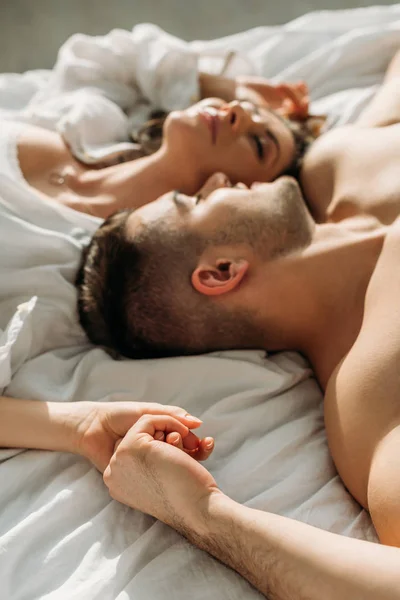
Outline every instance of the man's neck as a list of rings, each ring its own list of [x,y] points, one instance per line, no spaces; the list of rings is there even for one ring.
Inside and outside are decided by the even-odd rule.
[[[321,386],[325,389],[329,379],[338,364],[350,350],[357,338],[360,331],[364,315],[365,297],[370,280],[380,254],[385,235],[385,228],[380,228],[374,231],[361,233],[349,232],[349,238],[345,235],[339,244],[328,253],[321,264],[320,281],[317,287],[319,294],[319,309],[315,316],[316,324],[314,336],[304,337],[304,351],[313,366]]]
[[[263,326],[266,337],[266,347],[273,349],[295,349],[301,351],[311,362],[321,386],[325,388],[333,371],[342,358],[347,354],[357,337],[361,327],[364,310],[365,294],[383,244],[386,228],[378,227],[370,229],[368,224],[364,231],[360,231],[357,222],[345,223],[338,225],[321,225],[316,228],[314,239],[309,247],[296,256],[283,259],[281,270],[285,270],[283,276],[277,272],[279,278],[277,300],[271,317],[271,311]],[[286,306],[282,306],[282,298],[289,298]],[[269,274],[268,281],[274,281]],[[266,295],[272,290],[265,290]],[[270,311],[271,303],[266,311]]]

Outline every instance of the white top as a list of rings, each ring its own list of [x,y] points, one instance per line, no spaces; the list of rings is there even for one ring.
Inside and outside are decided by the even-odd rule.
[[[18,148],[17,143],[20,132],[23,130],[24,125],[20,123],[9,121],[2,121],[0,129],[0,173],[9,177],[17,182],[27,185],[22,173],[19,163],[18,156]]]
[[[59,220],[60,215],[74,228],[68,227],[68,233],[78,238],[85,238],[86,241],[87,236],[93,234],[102,222],[102,219],[83,213],[74,210],[50,198],[48,200],[34,188],[28,184],[23,175],[18,158],[18,139],[25,126],[23,123],[2,120],[0,124],[0,179],[6,178],[14,186],[13,195],[17,194],[19,196],[18,201],[23,202],[27,210],[26,216],[29,220],[29,214],[33,209],[36,213],[38,209],[38,203],[53,209],[55,219]]]

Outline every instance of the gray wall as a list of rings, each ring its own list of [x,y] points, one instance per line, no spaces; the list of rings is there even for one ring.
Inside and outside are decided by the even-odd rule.
[[[313,10],[367,6],[374,4],[394,4],[390,1],[348,0],[260,0],[0,0],[0,72],[9,71],[20,72],[34,68],[49,68],[54,64],[59,46],[73,33],[103,34],[116,27],[130,29],[138,22],[154,22],[169,32],[187,40],[198,39],[212,39],[264,24],[280,24]]]

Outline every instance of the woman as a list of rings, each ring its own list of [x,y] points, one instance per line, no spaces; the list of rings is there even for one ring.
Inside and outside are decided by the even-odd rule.
[[[195,194],[212,173],[222,170],[233,184],[242,181],[247,184],[257,181],[268,181],[287,171],[294,169],[302,155],[310,133],[307,127],[308,101],[307,90],[304,84],[271,85],[262,79],[252,78],[237,80],[203,74],[200,77],[201,96],[220,96],[205,99],[183,111],[174,111],[166,116],[146,124],[138,134],[139,149],[112,155],[95,169],[82,162],[85,157],[74,157],[60,135],[34,126],[3,122],[0,162],[0,172],[33,188],[43,197],[53,199],[71,208],[103,219],[121,208],[136,208],[153,200],[169,190],[177,188],[188,194]]]

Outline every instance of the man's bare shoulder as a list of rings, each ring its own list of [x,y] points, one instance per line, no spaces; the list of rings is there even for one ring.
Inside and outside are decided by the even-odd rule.
[[[366,140],[370,142],[375,139],[391,139],[394,135],[397,140],[400,136],[400,123],[395,123],[388,125],[384,128],[372,127],[365,126],[357,123],[341,126],[330,130],[323,134],[312,144],[304,157],[301,174],[301,183],[316,176],[317,170],[331,168],[335,163],[339,159],[353,147],[360,150],[359,145],[360,140]],[[371,145],[371,152],[375,148]]]
[[[396,352],[400,359],[400,217],[392,225],[380,228],[384,233],[384,240],[368,285],[365,297],[363,321],[360,332],[354,345],[350,351],[348,357],[366,350],[374,356],[381,355],[385,356],[388,352]]]
[[[343,480],[351,492],[363,506],[367,506],[367,489],[371,462],[375,451],[380,442],[389,430],[400,423],[400,389],[399,380],[400,342],[400,219],[387,228],[387,233],[366,293],[363,323],[359,334],[351,349],[338,365],[329,380],[325,396],[325,418],[327,433],[332,455]]]
[[[338,128],[325,134],[316,141],[305,158],[300,180],[305,198],[315,219],[320,222],[329,221],[339,221],[357,214],[369,214],[375,216],[384,224],[392,223],[400,213],[400,173],[399,168],[400,146],[400,123],[384,127],[360,127],[353,124]]]
[[[331,200],[334,188],[336,167],[344,148],[348,146],[349,142],[352,138],[352,134],[354,127],[350,125],[336,128],[325,133],[313,143],[304,158],[300,174],[300,182],[305,198],[309,205],[314,217],[317,221],[321,221],[325,220],[325,212]]]
[[[386,236],[377,262],[368,287],[366,295],[363,326],[362,331],[368,332],[370,329],[374,331],[378,323],[387,325],[392,330],[398,330],[400,334],[400,218],[397,218],[390,226],[386,228]]]
[[[302,170],[302,176],[307,176],[309,170],[317,165],[321,166],[334,158],[336,154],[342,150],[344,142],[351,139],[355,126],[353,125],[345,125],[330,130],[324,133],[313,142],[306,154],[304,158]]]

